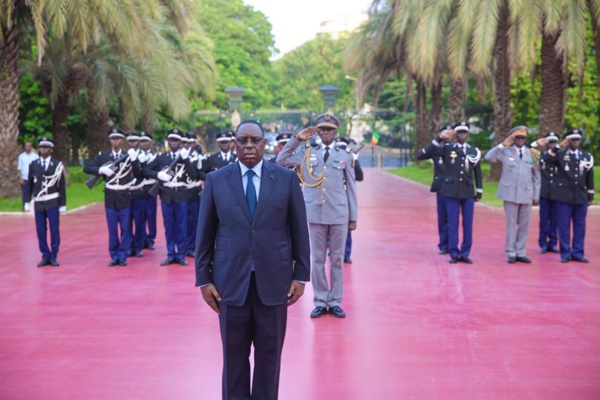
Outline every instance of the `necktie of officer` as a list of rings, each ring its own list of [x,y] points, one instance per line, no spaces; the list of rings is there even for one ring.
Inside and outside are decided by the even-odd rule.
[[[323,156],[324,163],[326,163],[329,157],[329,146],[326,146],[325,149],[324,158]]]
[[[523,157],[522,149],[519,149],[519,159],[522,159]]]
[[[48,160],[43,160],[44,171],[47,171],[49,162]]]
[[[250,169],[246,173],[247,178],[246,193],[246,198],[249,210],[253,219],[255,214],[257,204],[256,189],[253,182],[253,177],[256,173]]]

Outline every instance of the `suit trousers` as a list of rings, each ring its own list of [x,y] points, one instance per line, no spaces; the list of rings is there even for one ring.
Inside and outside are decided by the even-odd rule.
[[[188,201],[187,232],[185,250],[187,252],[195,253],[196,234],[197,230],[199,209],[200,203],[200,197],[192,201]]]
[[[48,260],[56,259],[59,249],[60,242],[59,221],[59,212],[58,208],[52,208],[45,211],[35,211],[35,216],[36,230],[40,252],[42,253],[42,258]],[[51,247],[48,246],[47,237],[47,229],[49,225]]]
[[[439,241],[438,246],[439,250],[448,250],[448,216],[446,207],[445,196],[438,192],[436,193],[437,213],[438,229]]]
[[[172,199],[170,203],[161,202],[161,205],[163,216],[167,246],[168,258],[177,260],[185,258],[185,239],[187,232],[187,202],[182,202],[178,204]]]
[[[157,196],[151,196],[146,198],[145,199],[145,222],[147,230],[145,233],[145,241],[144,245],[150,244],[154,244],[156,239],[157,231]]]
[[[466,258],[469,256],[472,245],[473,224],[474,210],[474,197],[461,199],[450,197],[445,197],[446,207],[448,219],[448,249],[449,253],[452,258],[462,257]],[[462,213],[463,240],[460,249],[458,248],[459,234],[459,218]]]
[[[541,249],[547,249],[556,247],[558,239],[558,223],[557,208],[554,201],[545,197],[540,197],[539,204],[539,212],[540,216],[539,225],[539,235],[538,242]]]
[[[343,292],[343,260],[348,228],[348,224],[327,224],[309,223],[311,248],[311,257],[312,271],[311,278],[314,294],[314,302],[315,306],[329,307],[338,306],[341,304]],[[328,282],[325,268],[328,245],[329,242],[330,264],[330,285]]]
[[[532,204],[521,204],[505,201],[504,203],[506,227],[505,240],[505,252],[508,257],[526,257],[526,247]]]
[[[350,258],[352,250],[352,237],[351,232],[352,231],[348,230],[347,237],[346,241],[344,254],[344,258]]]
[[[130,215],[132,208],[128,207],[117,209],[106,206],[105,210],[107,221],[109,236],[109,252],[112,260],[120,260],[125,261],[131,248]],[[119,227],[120,229],[120,237],[119,234]]]
[[[278,394],[282,351],[285,337],[287,320],[287,304],[275,306],[266,306],[261,301],[256,286],[255,272],[252,273],[246,299],[242,306],[220,305],[220,312],[219,316],[223,353],[222,398],[228,400],[254,399],[259,400],[277,400]],[[252,344],[254,348],[254,367],[252,383],[252,390],[250,383],[251,376],[249,358]]]
[[[146,239],[145,223],[146,205],[146,200],[143,198],[137,198],[132,200],[131,210],[133,222],[132,231],[132,250],[135,252],[141,252],[144,246]]]
[[[581,204],[575,204],[556,201],[558,216],[558,227],[560,247],[561,259],[572,257],[573,258],[582,258],[584,255],[584,247],[586,224],[587,209],[588,207],[587,203]],[[571,243],[571,224],[573,229],[573,237]]]

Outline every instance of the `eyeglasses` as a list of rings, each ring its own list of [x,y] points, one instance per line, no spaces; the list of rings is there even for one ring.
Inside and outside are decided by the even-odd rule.
[[[239,146],[243,146],[250,142],[255,145],[259,145],[263,142],[264,138],[256,136],[252,136],[254,137],[236,137],[235,140]]]

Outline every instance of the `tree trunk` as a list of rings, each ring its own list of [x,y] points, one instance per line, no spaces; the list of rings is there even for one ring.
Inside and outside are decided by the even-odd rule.
[[[57,100],[52,111],[53,129],[53,135],[55,144],[54,147],[54,157],[61,161],[64,165],[68,165],[68,129],[67,122],[69,114],[69,106],[70,96],[60,95]]]
[[[435,136],[442,125],[443,100],[442,97],[442,83],[441,78],[435,81],[432,85],[431,90],[431,104],[432,102],[430,113],[430,137]]]
[[[20,193],[20,187],[18,178],[17,161],[19,150],[18,138],[19,134],[19,109],[18,72],[19,50],[18,46],[20,31],[15,27],[7,29],[1,26],[4,42],[0,42],[0,177],[0,197],[17,197]]]
[[[108,105],[105,105],[99,109],[93,106],[93,100],[90,102],[91,92],[88,90],[88,106],[86,116],[89,131],[87,136],[88,142],[88,158],[91,159],[95,158],[98,153],[105,150],[109,150],[110,146],[107,134],[108,130],[109,110]]]
[[[71,139],[72,150],[71,157],[71,162],[70,164],[75,166],[79,166],[79,158],[80,140],[80,136],[79,132],[74,132],[72,131],[70,135]]]
[[[464,120],[464,108],[466,88],[465,87],[465,80],[461,78],[452,79],[450,83],[450,90],[449,103],[448,118],[451,123],[456,123],[460,121]]]
[[[424,147],[430,140],[429,130],[429,126],[427,122],[427,113],[426,104],[427,92],[425,83],[421,79],[417,79],[417,86],[416,109],[416,125],[415,146],[417,151]]]
[[[498,27],[495,48],[496,70],[494,74],[494,133],[494,145],[498,144],[506,138],[512,123],[512,112],[510,104],[510,94],[511,84],[509,52],[509,10],[507,0],[503,0],[499,15]],[[490,179],[494,180],[499,180],[502,167],[500,163],[492,164]]]
[[[541,62],[541,81],[542,85],[541,89],[540,104],[539,137],[544,137],[548,132],[553,131],[559,133],[562,131],[566,106],[566,97],[567,81],[565,60],[556,50],[556,44],[559,38],[560,32],[552,34],[544,33],[542,39]]]
[[[145,109],[142,116],[142,130],[147,133],[154,135],[154,130],[155,116],[154,111],[149,109]]]
[[[135,127],[133,123],[129,122],[129,118],[128,118],[125,113],[123,105],[122,107],[123,101],[123,99],[119,99],[120,109],[119,127],[127,134],[134,131]]]

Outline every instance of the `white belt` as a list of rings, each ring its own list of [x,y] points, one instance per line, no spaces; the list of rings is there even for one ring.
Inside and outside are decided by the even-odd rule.
[[[133,186],[130,187],[130,190],[133,191],[141,189],[143,186],[152,185],[157,182],[156,181],[155,179],[144,179],[140,184]]]
[[[183,187],[187,185],[183,182],[166,182],[162,184],[164,185],[162,186],[172,188]]]
[[[59,197],[59,192],[55,193],[39,196],[35,196],[34,200],[37,202],[51,200]]]
[[[195,188],[201,186],[202,182],[203,181],[193,181],[193,182],[186,184],[186,187],[190,189],[193,188]]]
[[[116,184],[111,184],[107,183],[105,186],[107,189],[119,191],[122,190],[129,190],[132,185],[134,181],[132,181],[127,184],[122,185]]]

